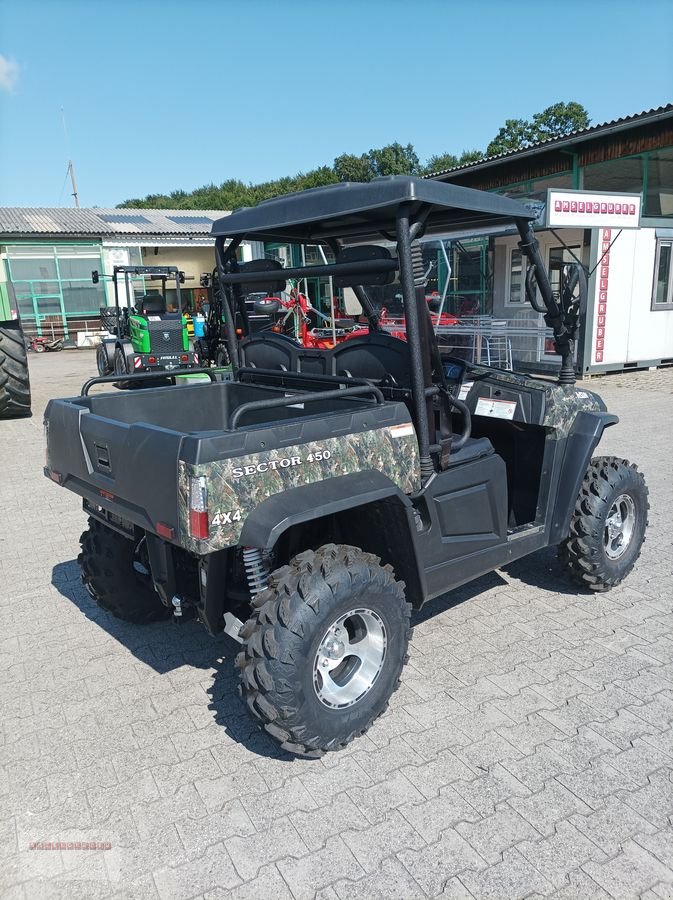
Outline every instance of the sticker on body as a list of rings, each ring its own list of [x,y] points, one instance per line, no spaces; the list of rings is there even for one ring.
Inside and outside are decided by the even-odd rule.
[[[479,397],[474,414],[508,420],[513,420],[517,405],[516,401],[497,400],[489,398]]]

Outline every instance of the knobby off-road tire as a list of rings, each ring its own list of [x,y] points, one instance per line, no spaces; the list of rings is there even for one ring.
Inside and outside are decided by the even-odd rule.
[[[167,618],[173,613],[162,604],[152,585],[147,562],[143,558],[142,547],[93,519],[89,519],[89,527],[80,537],[81,549],[78,559],[82,574],[82,582],[99,607],[120,619],[135,624],[146,624]]]
[[[31,398],[26,346],[22,330],[19,323],[11,322],[0,327],[0,419],[5,418],[25,417],[31,415]]]
[[[404,584],[395,580],[391,565],[381,566],[379,558],[352,546],[328,544],[317,550],[300,553],[290,563],[271,574],[269,587],[254,598],[252,616],[239,632],[246,646],[236,659],[241,679],[241,692],[253,717],[285,750],[300,755],[318,757],[329,751],[343,748],[356,737],[364,733],[387,707],[390,697],[398,687],[401,671],[408,658],[411,605],[405,601]]]
[[[592,591],[606,591],[618,585],[633,568],[640,554],[648,522],[648,490],[643,477],[634,464],[614,457],[598,457],[592,461],[585,475],[570,523],[570,536],[560,545],[560,558],[575,581]]]

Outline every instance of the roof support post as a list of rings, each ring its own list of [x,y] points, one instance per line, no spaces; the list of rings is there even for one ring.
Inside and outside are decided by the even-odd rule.
[[[533,276],[542,296],[544,307],[540,307],[535,296],[535,289],[531,278],[526,277],[526,294],[530,304],[537,311],[543,313],[546,324],[552,328],[556,350],[561,356],[561,366],[558,382],[562,385],[573,385],[576,381],[573,360],[575,341],[575,330],[570,330],[563,309],[556,300],[539,247],[539,243],[534,234],[530,221],[525,219],[517,219],[516,223],[520,236],[519,247],[530,263]]]
[[[412,395],[413,397],[419,450],[421,479],[424,484],[435,471],[430,453],[429,423],[433,419],[431,398],[427,396],[426,389],[430,387],[430,347],[427,335],[421,325],[414,281],[411,247],[410,220],[410,205],[405,203],[400,205],[396,224],[400,277],[403,293],[407,333],[411,362]]]
[[[229,266],[229,258],[232,253],[232,246],[235,259],[235,251],[241,242],[242,238],[235,238],[225,253],[225,237],[216,237],[215,252],[218,275],[218,289],[225,321],[225,329],[227,349],[234,373],[240,366],[240,359],[232,310],[227,297],[227,287],[224,282],[224,276]]]

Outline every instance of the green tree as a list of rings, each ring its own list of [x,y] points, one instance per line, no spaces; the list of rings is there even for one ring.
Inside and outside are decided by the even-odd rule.
[[[507,119],[504,125],[499,130],[496,136],[489,144],[486,149],[486,156],[492,156],[518,149],[528,145],[531,141],[531,123],[522,119]]]
[[[486,152],[489,156],[520,149],[535,143],[564,135],[588,127],[590,120],[586,109],[574,100],[567,103],[559,102],[548,107],[540,113],[536,113],[531,120],[515,119],[508,119],[488,146]]]
[[[534,140],[538,141],[565,135],[588,127],[591,122],[586,109],[579,103],[572,101],[567,103],[559,102],[548,107],[541,113],[535,114],[532,121],[534,136]]]
[[[459,165],[459,160],[457,156],[451,153],[435,154],[428,159],[423,167],[423,174],[429,175],[449,170]]]
[[[365,154],[359,155],[345,153],[334,159],[333,169],[339,182],[344,182],[348,181],[353,182],[366,182],[371,180],[374,176],[369,155]]]
[[[458,161],[460,165],[465,165],[483,159],[485,155],[483,151],[478,149],[471,150],[464,150],[461,155]]]
[[[420,170],[419,159],[412,144],[402,146],[397,141],[382,148],[370,150],[368,154],[373,172],[375,177],[393,175],[411,175],[418,174]]]

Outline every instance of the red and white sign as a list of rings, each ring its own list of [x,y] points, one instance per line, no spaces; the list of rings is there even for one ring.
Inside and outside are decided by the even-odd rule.
[[[593,363],[598,364],[603,364],[605,355],[605,348],[608,298],[610,265],[610,253],[613,236],[611,228],[603,228],[600,233],[600,239],[599,250],[601,255],[600,262],[600,271],[598,279],[598,300],[595,318],[595,326],[593,346]]]
[[[563,227],[584,227],[638,228],[640,223],[641,194],[628,194],[548,189],[545,215],[545,226],[550,228]]]

